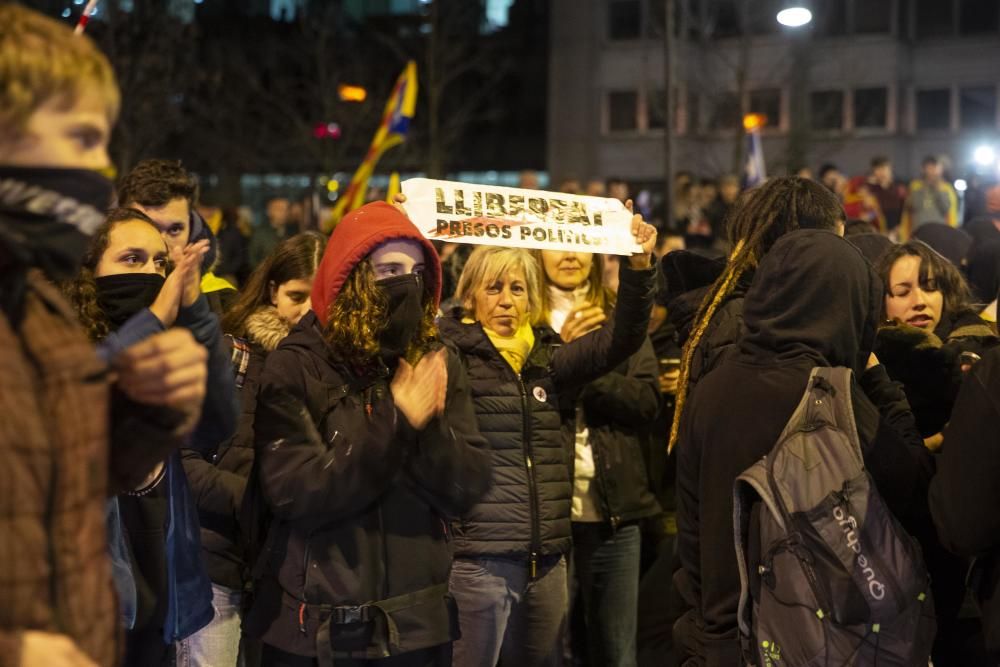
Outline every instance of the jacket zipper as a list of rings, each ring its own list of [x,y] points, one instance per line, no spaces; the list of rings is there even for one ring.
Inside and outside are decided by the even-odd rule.
[[[311,532],[306,538],[306,544],[304,552],[304,563],[303,584],[301,600],[298,615],[299,630],[301,634],[306,635],[307,631],[305,623],[307,604],[307,596],[309,573],[311,545]]]
[[[167,477],[168,487],[167,493],[169,498],[168,504],[169,510],[169,524],[177,536],[179,529],[177,523],[178,519],[175,504],[173,479],[174,471],[172,467],[173,455],[164,463],[165,467],[165,473]],[[180,614],[178,607],[179,600],[176,582],[176,557],[174,560],[173,580],[169,586],[172,605],[172,613],[171,618],[167,620],[171,625],[173,632],[172,631],[174,641],[180,640],[178,629],[178,621]],[[176,546],[176,540],[173,545]]]
[[[595,442],[591,439],[590,444],[595,466],[601,498],[602,504],[613,534],[617,533],[617,528],[620,523],[620,517],[614,514],[611,508],[611,502],[606,479],[603,463],[599,449]]]
[[[534,465],[532,453],[530,420],[531,414],[527,391],[519,374],[517,379],[521,394],[523,422],[522,445],[529,490],[529,497],[531,520],[531,539],[529,559],[529,574],[531,581],[537,578],[537,568],[540,549],[539,504]]]

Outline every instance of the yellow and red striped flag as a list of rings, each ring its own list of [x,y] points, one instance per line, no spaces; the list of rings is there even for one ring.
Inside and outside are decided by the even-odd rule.
[[[348,186],[335,205],[328,224],[334,226],[347,213],[363,205],[367,189],[367,185],[377,163],[385,152],[404,141],[415,113],[418,86],[416,62],[410,61],[398,78],[384,110],[380,125],[360,166],[353,176]]]

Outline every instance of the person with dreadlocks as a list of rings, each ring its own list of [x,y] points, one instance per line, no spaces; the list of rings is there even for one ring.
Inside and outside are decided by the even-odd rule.
[[[927,492],[933,467],[900,384],[893,382],[872,351],[881,317],[883,288],[878,275],[856,247],[829,230],[799,229],[781,236],[761,259],[743,305],[743,333],[734,348],[693,390],[682,425],[677,450],[678,555],[682,569],[673,578],[689,609],[673,627],[681,665],[719,667],[742,664],[738,623],[741,583],[734,543],[733,516],[733,487],[736,477],[772,450],[800,399],[814,367],[845,367],[854,371],[850,400],[866,468],[887,507],[912,536],[929,523]],[[759,553],[747,564],[756,573]],[[829,601],[837,606],[845,602],[837,596]],[[776,569],[778,579],[788,574]]]
[[[741,334],[743,299],[755,268],[779,238],[795,229],[816,229],[836,231],[842,237],[846,218],[842,204],[834,194],[817,182],[797,177],[784,177],[770,180],[759,187],[742,194],[735,204],[728,223],[729,239],[732,250],[727,264],[713,284],[682,295],[667,307],[677,328],[683,347],[681,371],[669,444],[670,451],[676,443],[686,400],[697,381],[715,366],[725,351],[733,347]],[[686,320],[681,314],[696,312],[695,316]],[[699,299],[700,305],[695,312],[691,305]]]

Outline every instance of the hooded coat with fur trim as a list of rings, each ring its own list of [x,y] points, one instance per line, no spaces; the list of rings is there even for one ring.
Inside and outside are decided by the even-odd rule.
[[[228,337],[241,408],[237,429],[234,435],[220,445],[214,455],[208,461],[196,450],[182,450],[182,457],[192,494],[197,504],[201,530],[202,553],[212,582],[236,590],[242,589],[246,564],[238,541],[238,521],[242,500],[254,459],[253,442],[253,423],[256,410],[257,388],[265,359],[289,333],[290,327],[273,306],[263,306],[246,319],[246,338]]]

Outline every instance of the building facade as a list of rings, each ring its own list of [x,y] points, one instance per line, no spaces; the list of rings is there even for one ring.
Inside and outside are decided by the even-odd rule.
[[[901,177],[914,177],[925,154],[942,154],[951,157],[955,177],[969,173],[975,148],[987,144],[1000,153],[1000,5],[996,0],[813,0],[814,21],[806,28],[788,29],[777,25],[778,0],[676,0],[674,146],[674,168],[709,177],[738,170],[741,163],[743,114],[755,111],[768,117],[762,138],[769,174],[782,174],[831,162],[849,174],[864,173],[872,156],[889,156]],[[663,0],[552,0],[547,158],[552,179],[622,177],[638,183],[663,183],[664,164],[663,138],[665,122]]]

